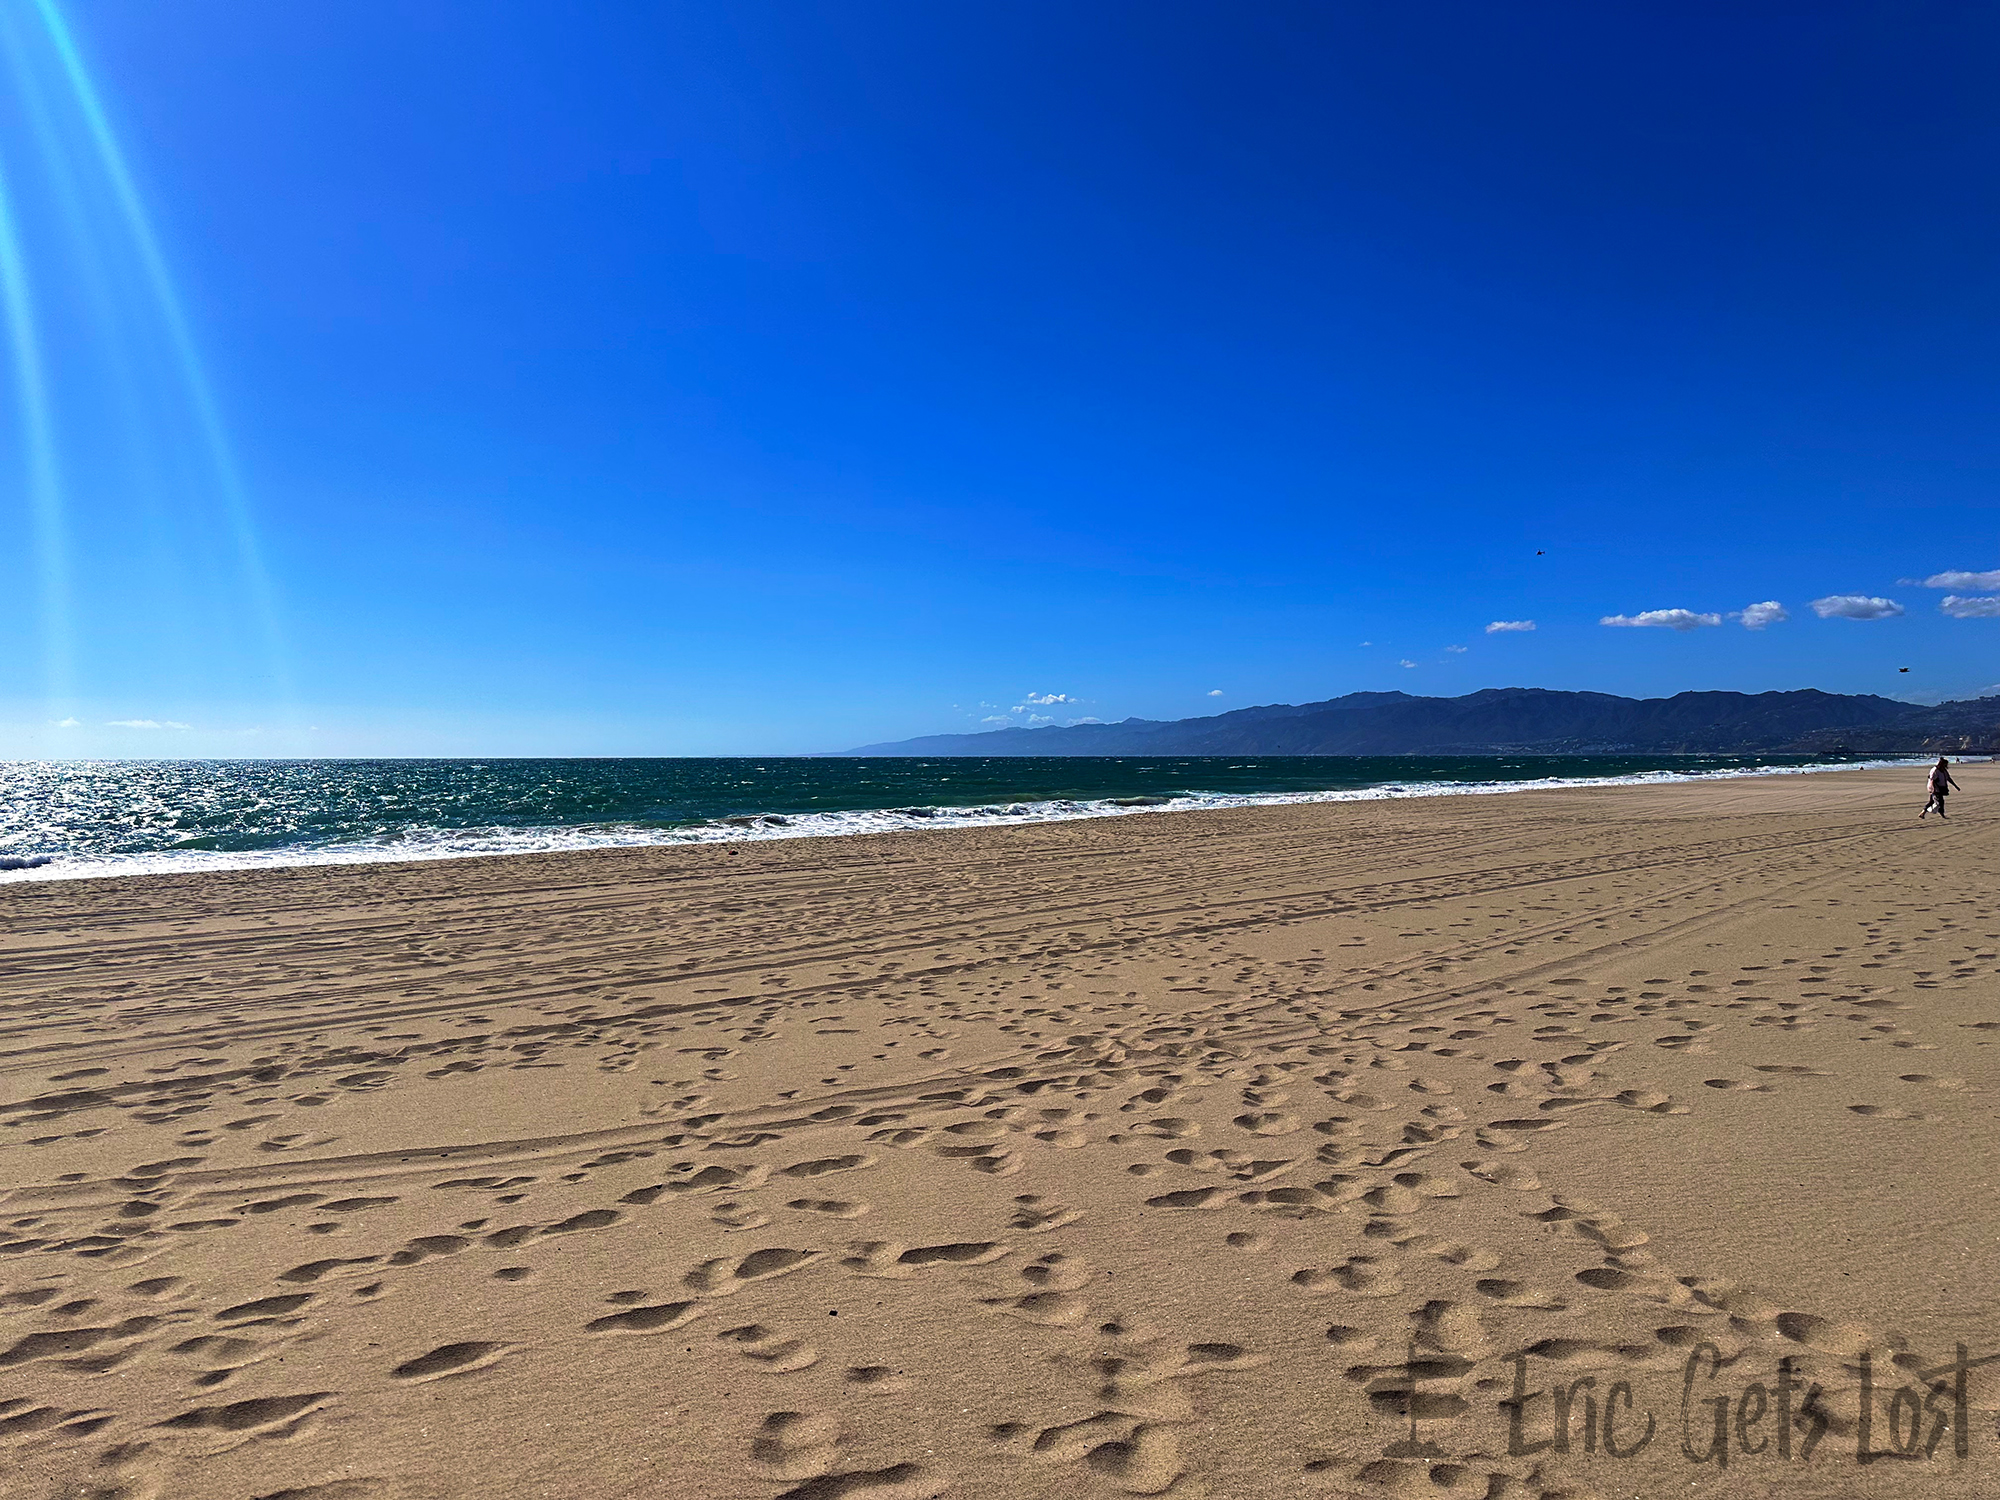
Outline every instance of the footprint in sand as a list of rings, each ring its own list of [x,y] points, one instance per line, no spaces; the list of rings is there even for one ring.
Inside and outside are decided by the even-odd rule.
[[[704,1314],[698,1303],[683,1301],[631,1307],[624,1311],[599,1317],[584,1324],[586,1332],[602,1334],[662,1332],[678,1328]]]
[[[487,1341],[468,1341],[443,1345],[395,1367],[390,1373],[395,1379],[416,1383],[468,1374],[490,1367],[508,1354],[514,1346],[503,1342]]]
[[[818,1477],[827,1474],[835,1463],[842,1430],[836,1418],[826,1415],[781,1410],[767,1415],[751,1444],[751,1461],[773,1478],[787,1480]]]
[[[1438,1387],[1446,1382],[1462,1383],[1475,1367],[1473,1361],[1454,1354],[1434,1353],[1385,1365],[1363,1364],[1350,1367],[1344,1373],[1347,1379],[1363,1385],[1370,1403],[1379,1415],[1423,1419],[1456,1417],[1471,1409],[1465,1397]]]
[[[1008,1227],[1027,1233],[1047,1232],[1075,1222],[1083,1216],[1082,1210],[1049,1200],[1039,1195],[1019,1195],[1015,1200],[1016,1206]]]
[[[331,1391],[255,1398],[218,1406],[197,1407],[155,1425],[159,1428],[176,1432],[195,1431],[251,1437],[265,1437],[296,1432],[310,1416],[334,1399]]]
[[[1292,1285],[1314,1296],[1342,1291],[1355,1297],[1376,1298],[1395,1295],[1403,1291],[1403,1284],[1393,1267],[1379,1263],[1373,1256],[1357,1255],[1338,1265],[1325,1268],[1306,1268],[1298,1271],[1290,1278]]]
[[[1047,1327],[1075,1327],[1090,1315],[1090,1305],[1074,1290],[1089,1280],[1089,1271],[1078,1262],[1065,1266],[1061,1260],[1046,1259],[1023,1270],[1022,1275],[1031,1285],[1043,1288],[1017,1296],[1005,1296],[981,1299],[983,1306],[1029,1323]]]
[[[1159,1494],[1168,1491],[1182,1475],[1182,1463],[1179,1437],[1175,1428],[1163,1423],[1143,1423],[1133,1428],[1129,1436],[1092,1448],[1084,1458],[1089,1468],[1105,1475],[1129,1494]]]
[[[737,1352],[772,1373],[791,1373],[809,1368],[818,1362],[821,1354],[816,1347],[801,1339],[787,1337],[780,1333],[757,1323],[724,1330],[716,1335],[717,1339],[734,1347]]]
[[[271,1322],[297,1311],[313,1300],[315,1293],[302,1293],[268,1297],[226,1308],[213,1315],[215,1322],[247,1324]]]
[[[840,1260],[841,1267],[860,1275],[902,1280],[917,1274],[923,1267],[981,1265],[1002,1258],[1009,1249],[999,1242],[961,1242],[915,1247],[892,1241],[863,1241],[850,1243],[849,1253]]]
[[[1479,1160],[1462,1163],[1463,1169],[1472,1175],[1493,1185],[1519,1191],[1531,1191],[1541,1188],[1541,1182],[1534,1172],[1524,1166],[1501,1162]]]
[[[1857,1356],[1879,1342],[1868,1329],[1858,1324],[1838,1322],[1814,1315],[1795,1312],[1782,1312],[1774,1320],[1777,1329],[1785,1338],[1822,1352],[1849,1358]]]
[[[945,1244],[917,1247],[903,1251],[898,1257],[898,1263],[905,1266],[960,1265],[982,1265],[1004,1257],[1008,1252],[1007,1246],[997,1242],[957,1242]]]
[[[1459,1197],[1458,1190],[1448,1182],[1419,1172],[1397,1173],[1388,1184],[1380,1185],[1363,1194],[1360,1200],[1378,1215],[1400,1216],[1415,1213],[1430,1199]]]
[[[1281,1175],[1297,1165],[1297,1159],[1259,1159],[1242,1152],[1223,1150],[1197,1152],[1189,1148],[1179,1148],[1166,1154],[1167,1162],[1201,1171],[1212,1171],[1242,1182],[1260,1182]]]
[[[1075,1291],[1087,1285],[1093,1279],[1094,1271],[1088,1263],[1059,1252],[1052,1252],[1021,1268],[1017,1274],[1037,1291]]]
[[[1500,1255],[1489,1248],[1467,1244],[1436,1235],[1418,1235],[1398,1241],[1399,1248],[1432,1256],[1452,1268],[1472,1273],[1477,1273],[1493,1269],[1501,1263]]]
[[[874,1470],[835,1471],[813,1478],[778,1495],[775,1500],[934,1500],[950,1487],[950,1477],[936,1474],[918,1463],[905,1462]]]
[[[664,1195],[684,1196],[750,1189],[762,1185],[770,1176],[770,1167],[761,1165],[752,1165],[739,1168],[710,1166],[680,1181],[653,1185],[628,1192],[619,1201],[628,1204],[643,1206],[652,1204]]]
[[[1413,1315],[1416,1325],[1415,1340],[1422,1346],[1431,1350],[1477,1360],[1492,1351],[1494,1343],[1485,1321],[1474,1307],[1445,1299],[1429,1301]]]
[[[1553,1293],[1532,1284],[1509,1279],[1491,1278],[1475,1282],[1476,1290],[1503,1306],[1562,1312],[1568,1305]]]
[[[389,1257],[388,1265],[399,1267],[416,1264],[426,1259],[456,1254],[470,1247],[472,1241],[468,1238],[456,1235],[434,1235],[421,1237],[408,1242],[404,1248]]]
[[[1350,1354],[1362,1353],[1377,1346],[1382,1341],[1374,1332],[1351,1325],[1335,1324],[1327,1328],[1325,1336],[1328,1342],[1338,1350]]]
[[[860,1154],[850,1154],[841,1156],[804,1161],[781,1169],[781,1175],[792,1178],[813,1178],[831,1173],[866,1169],[876,1165],[878,1158]]]
[[[908,1278],[916,1273],[900,1262],[900,1257],[908,1247],[901,1242],[883,1241],[862,1241],[850,1243],[848,1254],[840,1259],[841,1267],[858,1275],[896,1279]]]
[[[1168,1139],[1185,1139],[1197,1136],[1202,1132],[1199,1122],[1183,1117],[1158,1117],[1128,1128],[1128,1134],[1150,1136]]]
[[[912,1381],[901,1372],[886,1366],[852,1366],[845,1370],[842,1377],[845,1388],[854,1393],[868,1395],[890,1395],[903,1393],[912,1387]]]
[[[1712,1052],[1713,1048],[1700,1036],[1692,1034],[1676,1034],[1655,1038],[1655,1045],[1667,1050],[1694,1055],[1704,1055]]]
[[[1598,1244],[1613,1252],[1631,1251],[1650,1242],[1650,1235],[1645,1231],[1626,1224],[1617,1215],[1599,1214],[1575,1218],[1568,1226],[1582,1237]]]
[[[1693,1299],[1687,1288],[1669,1275],[1645,1263],[1634,1264],[1632,1259],[1614,1258],[1614,1263],[1586,1269],[1577,1273],[1574,1279],[1579,1283],[1597,1290],[1622,1292],[1671,1306],[1684,1305]]]
[[[1627,1108],[1663,1115],[1685,1114],[1690,1112],[1686,1106],[1676,1104],[1670,1095],[1663,1091],[1655,1089],[1626,1089],[1615,1096],[1615,1102]]]
[[[1336,1101],[1358,1110],[1374,1112],[1394,1109],[1394,1103],[1366,1090],[1354,1089],[1344,1089],[1332,1092],[1332,1096]]]

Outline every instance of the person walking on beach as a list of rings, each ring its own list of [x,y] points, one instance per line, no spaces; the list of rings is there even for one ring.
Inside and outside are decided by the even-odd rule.
[[[1958,789],[1950,773],[1948,759],[1940,757],[1935,767],[1931,770],[1928,783],[1929,797],[1920,816],[1920,820],[1935,808],[1941,820],[1945,818],[1945,800],[1950,791]]]

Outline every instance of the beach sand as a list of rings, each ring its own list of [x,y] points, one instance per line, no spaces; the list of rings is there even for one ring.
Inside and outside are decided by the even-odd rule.
[[[922,1497],[1968,1495],[2000,1486],[2000,1362],[1947,1368],[2000,1353],[1999,766],[1971,765],[1949,824],[1919,823],[1921,769],[1162,815],[950,833],[5,886],[0,916],[0,1494],[306,1498],[639,1496],[918,1500]],[[1554,1447],[1553,1387],[1573,1390],[1569,1452]],[[1709,1453],[1720,1399],[1727,1465]]]

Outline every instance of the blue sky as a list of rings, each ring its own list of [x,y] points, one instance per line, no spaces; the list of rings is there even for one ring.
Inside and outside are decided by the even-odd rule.
[[[1382,688],[1441,694],[1520,684],[1634,693],[1807,687],[1941,699],[2000,684],[2000,606],[1940,602],[1996,595],[2000,562],[1996,388],[2000,17],[1973,5],[1505,5],[382,3],[0,0],[5,369],[0,371],[0,540],[13,606],[0,613],[0,754],[773,754],[1041,717],[1166,717]],[[1770,600],[1788,616],[1751,629],[1731,614]]]

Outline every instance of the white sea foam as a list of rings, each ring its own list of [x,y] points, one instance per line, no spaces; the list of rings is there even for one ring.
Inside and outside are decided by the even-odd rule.
[[[753,842],[1001,826],[1214,809],[1514,793],[1540,790],[1696,782],[1929,764],[1929,757],[1900,757],[1853,762],[1500,781],[1397,782],[1317,791],[1260,793],[1192,792],[1157,798],[1062,799],[952,807],[903,808],[739,817],[671,828],[610,824],[580,826],[413,830],[395,839],[245,851],[169,850],[138,853],[58,855],[38,868],[0,871],[0,883],[271,868],[404,862],[694,844]]]

